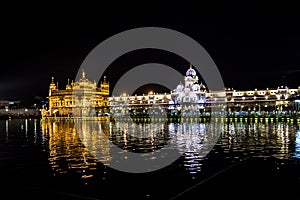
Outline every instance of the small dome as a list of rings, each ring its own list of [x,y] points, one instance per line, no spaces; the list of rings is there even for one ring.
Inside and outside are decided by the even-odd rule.
[[[200,89],[200,85],[199,84],[195,84],[192,86],[192,90],[195,91],[199,91]]]
[[[184,87],[181,82],[180,82],[177,87],[176,90],[178,91],[182,91]]]

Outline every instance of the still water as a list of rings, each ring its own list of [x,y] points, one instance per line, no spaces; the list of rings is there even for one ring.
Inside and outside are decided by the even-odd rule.
[[[30,190],[53,195],[65,195],[67,200],[70,197],[103,199],[121,197],[135,199],[169,199],[217,172],[241,160],[249,158],[274,159],[278,161],[300,160],[300,132],[298,124],[281,122],[275,123],[229,123],[214,125],[207,123],[181,124],[137,124],[101,122],[97,124],[97,131],[101,130],[103,134],[86,134],[87,127],[77,127],[73,121],[45,121],[38,119],[10,119],[12,120],[0,120],[0,174],[2,178],[1,184],[14,188]],[[177,148],[182,155],[168,166],[149,173],[125,173],[108,167],[110,163],[118,157],[125,160],[124,150],[139,153],[146,153],[153,152],[164,147],[166,144]],[[209,130],[218,131],[217,143],[212,145],[212,149],[206,147],[207,153],[203,154],[203,149]],[[110,141],[120,149],[119,154],[112,153]],[[159,158],[153,156],[154,160]]]

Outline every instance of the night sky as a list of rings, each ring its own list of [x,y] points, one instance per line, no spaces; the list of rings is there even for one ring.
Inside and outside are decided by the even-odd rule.
[[[275,4],[259,6],[249,4],[230,4],[214,6],[180,5],[176,8],[169,6],[126,4],[93,8],[75,8],[5,9],[0,12],[1,28],[1,50],[0,99],[15,99],[29,101],[36,96],[47,96],[49,83],[52,75],[59,83],[59,87],[64,89],[67,79],[75,79],[76,73],[84,59],[93,48],[110,36],[132,28],[151,26],[170,28],[186,34],[200,43],[208,52],[218,67],[223,78],[225,86],[237,89],[274,88],[280,85],[287,85],[293,87],[298,87],[300,74],[300,17],[299,6]],[[134,66],[150,62],[156,62],[168,65],[184,73],[189,65],[187,61],[167,52],[155,50],[140,50],[124,55],[111,64],[106,73],[112,87],[121,75]]]

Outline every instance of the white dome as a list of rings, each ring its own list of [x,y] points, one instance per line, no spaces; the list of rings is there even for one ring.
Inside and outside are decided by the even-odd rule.
[[[184,87],[182,84],[179,84],[176,89],[178,91],[182,91]]]
[[[196,76],[196,71],[193,69],[191,68],[187,70],[186,75],[187,76]]]
[[[195,84],[192,86],[192,90],[195,91],[199,91],[200,89],[200,88],[199,84]]]

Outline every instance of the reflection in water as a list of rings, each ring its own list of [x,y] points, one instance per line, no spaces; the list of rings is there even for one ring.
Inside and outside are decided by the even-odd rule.
[[[37,143],[37,137],[38,139],[37,132],[37,121],[39,120],[35,119],[34,120],[34,132],[33,130],[34,136],[34,143]]]
[[[9,128],[9,120],[5,120],[5,142],[7,143],[8,142]]]
[[[76,194],[78,189],[87,194],[98,191],[110,194],[111,188],[115,191],[133,194],[137,192],[142,195],[163,191],[166,184],[171,188],[179,188],[184,189],[190,184],[200,181],[218,171],[241,159],[249,157],[257,157],[272,161],[272,167],[279,167],[278,174],[291,167],[282,167],[282,164],[298,164],[300,160],[300,136],[299,123],[285,123],[281,122],[271,123],[240,123],[212,124],[208,123],[180,124],[173,123],[167,124],[141,124],[97,122],[93,128],[83,123],[81,127],[76,127],[73,121],[63,120],[50,122],[37,119],[11,119],[9,120],[0,120],[0,157],[2,174],[8,174],[9,181],[14,177],[25,184],[31,182],[35,185],[41,183],[41,185],[60,188],[65,191],[64,187],[68,186],[71,192]],[[124,150],[132,152],[147,152],[156,151],[166,145],[171,145],[177,148],[184,154],[171,165],[157,172],[144,174],[138,176],[114,171],[101,163],[109,162],[115,158],[107,138],[120,148],[119,156],[125,158]],[[220,131],[220,136],[216,144],[206,156],[201,155],[201,151],[206,149],[205,142],[210,140],[214,131]],[[83,145],[83,141],[88,141],[90,151]],[[51,167],[50,174],[56,178],[48,177],[48,167]],[[101,162],[93,157],[96,152]],[[299,174],[291,171],[290,176],[296,176]],[[22,181],[19,177],[26,177]],[[84,137],[78,137],[81,133]]]
[[[95,160],[83,145],[77,133],[73,121],[67,121],[65,122],[42,122],[42,130],[43,134],[49,138],[49,163],[54,171],[54,175],[59,174],[65,174],[74,172],[80,174],[82,178],[88,178],[93,176],[93,171],[97,170],[96,166],[97,160]],[[105,154],[108,152],[104,152]]]
[[[8,120],[5,120],[5,133],[8,133],[9,127],[9,125]]]
[[[206,156],[199,151],[211,150],[204,145],[206,140],[210,140],[213,135],[208,133],[219,131],[220,135],[217,143],[209,154],[209,156],[221,156],[225,159],[233,161],[248,157],[274,157],[282,159],[300,158],[300,135],[296,125],[285,123],[272,124],[266,123],[242,123],[216,124],[205,123],[179,124],[172,123],[168,124],[162,124],[158,123],[154,124],[116,123],[116,124],[105,122],[97,123],[92,127],[83,123],[81,127],[76,127],[72,121],[58,122],[46,122],[42,121],[42,134],[47,137],[49,141],[49,163],[54,171],[54,175],[74,172],[79,174],[84,178],[92,177],[95,172],[100,160],[103,164],[112,160],[110,145],[107,138],[120,148],[120,154],[125,150],[136,152],[150,152],[159,149],[168,144],[170,144],[178,149],[183,155],[183,166],[191,173],[196,173],[200,172]],[[91,145],[87,149],[82,143]],[[101,158],[99,161],[94,157]],[[82,133],[80,138],[78,132]],[[99,135],[99,131],[103,133]]]
[[[296,134],[295,135],[295,153],[294,157],[296,158],[300,158],[300,130],[297,130]]]
[[[25,119],[25,134],[27,138],[28,130],[28,119]]]

